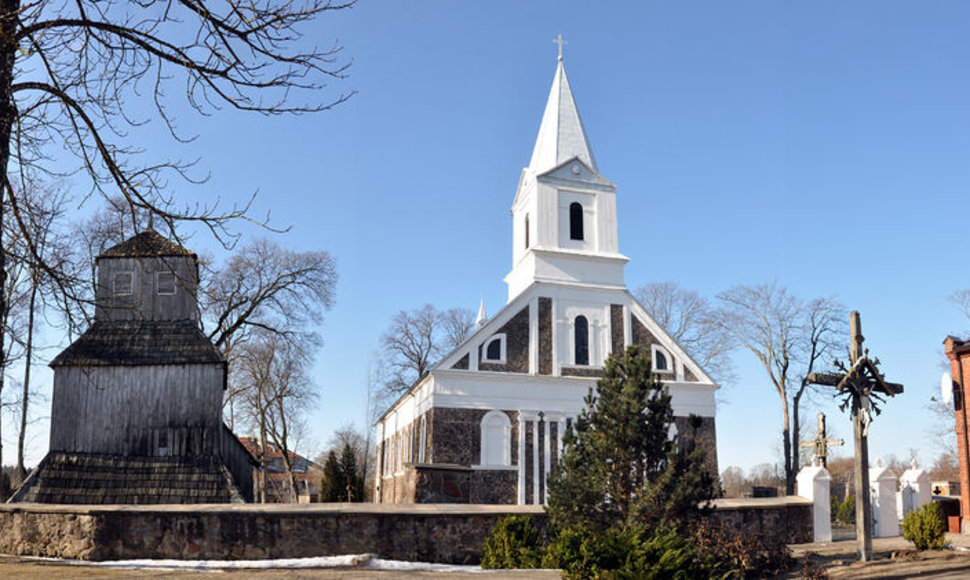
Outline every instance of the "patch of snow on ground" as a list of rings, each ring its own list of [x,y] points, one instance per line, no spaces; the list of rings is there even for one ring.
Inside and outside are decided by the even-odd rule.
[[[71,565],[127,569],[172,570],[191,570],[195,571],[210,570],[245,569],[290,569],[357,568],[403,571],[468,572],[490,573],[478,566],[466,565],[456,565],[388,560],[376,558],[369,554],[266,560],[193,560],[143,559],[104,561],[98,562],[35,557],[21,557],[25,560],[47,561]]]

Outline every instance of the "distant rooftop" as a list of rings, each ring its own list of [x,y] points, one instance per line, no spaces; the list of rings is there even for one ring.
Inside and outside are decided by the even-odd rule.
[[[98,258],[130,258],[176,256],[196,256],[193,252],[174,242],[164,237],[152,229],[148,229],[104,251]]]

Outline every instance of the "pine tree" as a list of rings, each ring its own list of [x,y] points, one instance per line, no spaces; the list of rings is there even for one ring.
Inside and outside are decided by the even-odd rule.
[[[345,444],[340,459],[339,467],[343,480],[344,489],[341,492],[342,501],[353,502],[359,502],[363,500],[363,476],[359,472],[357,466],[356,457],[352,449],[349,444]]]
[[[320,496],[322,502],[340,502],[345,495],[346,483],[342,473],[335,453],[330,450],[324,465]]]
[[[653,379],[649,356],[637,347],[630,347],[624,354],[607,358],[602,378],[585,398],[586,407],[576,420],[574,429],[565,433],[563,457],[548,480],[549,490],[548,512],[553,525],[560,528],[579,526],[596,531],[625,530],[632,526],[649,525],[661,522],[678,527],[701,511],[698,505],[714,496],[713,479],[704,468],[701,448],[677,449],[670,436],[670,426],[673,421],[671,398],[665,386]]]

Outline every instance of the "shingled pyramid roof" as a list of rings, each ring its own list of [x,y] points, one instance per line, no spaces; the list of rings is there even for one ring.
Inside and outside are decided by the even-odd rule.
[[[164,237],[152,229],[148,229],[101,253],[98,259],[105,258],[132,258],[174,256],[196,256],[193,252],[174,242]]]
[[[51,367],[65,366],[199,364],[225,363],[225,359],[193,320],[179,321],[97,321],[80,337],[50,363]]]

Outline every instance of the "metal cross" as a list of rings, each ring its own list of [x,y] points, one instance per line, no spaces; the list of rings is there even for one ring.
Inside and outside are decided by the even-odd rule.
[[[552,42],[558,44],[558,60],[563,61],[563,45],[569,43],[564,40],[560,33]]]
[[[817,419],[817,434],[814,440],[799,443],[801,447],[813,447],[813,465],[820,466],[826,469],[827,465],[827,455],[829,446],[842,446],[844,443],[843,439],[834,439],[826,437],[826,419],[824,413],[819,412]]]

